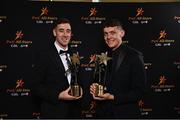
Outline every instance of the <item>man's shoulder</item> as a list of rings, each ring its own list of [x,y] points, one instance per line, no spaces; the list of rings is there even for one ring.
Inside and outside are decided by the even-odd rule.
[[[47,47],[49,48],[42,49],[37,52],[39,58],[44,58],[42,59],[46,58],[51,55],[57,52],[58,53],[56,49],[52,47]]]
[[[134,55],[143,56],[143,53],[136,49],[132,47],[128,46],[126,46],[127,52],[130,54]]]
[[[142,64],[144,62],[143,57],[144,59],[143,53],[134,48],[133,48],[129,46],[127,48],[127,52],[128,56],[132,59],[130,60],[141,60]]]

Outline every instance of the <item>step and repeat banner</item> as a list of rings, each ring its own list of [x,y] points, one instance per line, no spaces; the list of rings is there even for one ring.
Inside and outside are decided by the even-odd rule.
[[[123,43],[133,47],[140,51],[144,54],[145,68],[147,76],[147,85],[148,91],[144,99],[140,100],[138,104],[140,109],[142,118],[180,118],[180,94],[177,92],[180,91],[180,3],[107,3],[57,2],[40,2],[31,1],[27,2],[18,2],[11,4],[7,2],[2,2],[0,5],[0,118],[39,118],[41,113],[39,109],[40,101],[32,97],[30,86],[32,75],[33,62],[38,58],[39,53],[47,49],[54,39],[52,34],[53,24],[58,18],[63,17],[67,18],[71,21],[73,34],[70,47],[79,51],[80,55],[84,57],[81,66],[83,69],[83,83],[86,89],[84,94],[82,106],[83,106],[82,115],[83,118],[92,118],[95,114],[94,107],[95,105],[89,92],[89,86],[92,81],[92,77],[94,66],[88,64],[90,60],[90,56],[94,54],[98,54],[105,50],[106,46],[103,39],[102,25],[105,20],[111,18],[116,18],[123,22],[126,34],[123,40]]]

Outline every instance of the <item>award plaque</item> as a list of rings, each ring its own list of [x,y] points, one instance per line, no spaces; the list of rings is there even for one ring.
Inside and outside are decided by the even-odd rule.
[[[99,96],[104,94],[104,85],[103,85],[96,83],[95,84],[95,88],[96,92],[95,90],[95,96]]]
[[[77,97],[81,96],[82,92],[81,94],[81,89],[80,85],[76,84],[72,85],[71,86],[70,94],[73,96]]]
[[[78,75],[80,64],[80,59],[83,58],[79,56],[78,53],[76,55],[74,52],[72,56],[70,56],[71,60],[70,66],[71,78],[71,82],[70,87],[71,87],[70,91],[70,95],[77,97],[81,96],[82,94],[81,86],[79,84],[78,79]]]
[[[90,63],[93,62],[95,63],[94,76],[93,75],[94,82],[93,82],[95,86],[95,96],[99,96],[104,94],[104,90],[106,90],[105,83],[106,76],[107,72],[106,74],[107,70],[106,71],[107,67],[107,61],[111,59],[111,58],[107,56],[107,53],[101,53],[101,55],[93,55],[89,58],[91,59],[90,62]]]

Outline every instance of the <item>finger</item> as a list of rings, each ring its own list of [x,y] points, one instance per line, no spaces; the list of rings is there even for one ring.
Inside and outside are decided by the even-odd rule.
[[[94,89],[92,88],[90,88],[90,91],[94,91]]]
[[[95,86],[99,84],[98,83],[94,83],[91,85]]]
[[[93,97],[95,100],[103,100],[105,99],[98,96],[97,98],[94,94]]]
[[[76,100],[77,98],[77,97],[69,95],[68,94],[68,99],[71,100]]]
[[[94,92],[90,91],[91,94],[94,95]]]
[[[81,96],[83,95],[83,91],[82,87],[80,88]]]
[[[94,89],[95,88],[92,84],[90,87],[90,89]]]
[[[91,89],[90,92],[90,93],[95,94],[95,90]]]
[[[70,85],[65,91],[69,91],[71,89]]]
[[[78,99],[82,98],[82,95],[77,97],[74,99]]]

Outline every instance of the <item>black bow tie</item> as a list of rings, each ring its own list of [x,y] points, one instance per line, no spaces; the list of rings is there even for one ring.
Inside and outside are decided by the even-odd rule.
[[[70,52],[68,50],[64,51],[65,50],[61,50],[60,49],[59,54],[68,53]]]

